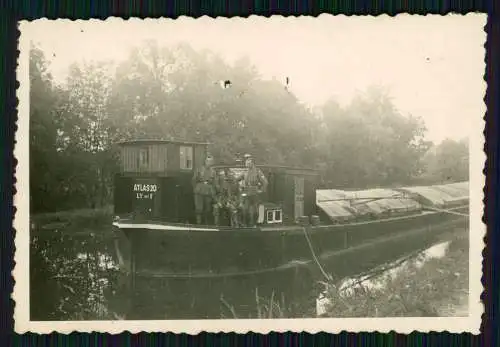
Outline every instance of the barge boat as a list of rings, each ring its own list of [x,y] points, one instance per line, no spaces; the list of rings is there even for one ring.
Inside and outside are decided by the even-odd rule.
[[[469,183],[462,182],[443,185],[350,191],[334,189],[318,189],[319,174],[313,169],[263,165],[258,165],[270,182],[258,210],[258,224],[254,227],[231,228],[227,217],[225,225],[196,225],[191,180],[194,171],[202,165],[208,151],[208,143],[155,140],[140,140],[121,143],[121,171],[115,179],[115,218],[113,225],[117,235],[115,244],[117,257],[126,280],[127,291],[138,294],[139,282],[148,283],[154,279],[167,283],[196,283],[207,296],[211,289],[216,297],[229,281],[245,283],[250,277],[254,283],[271,283],[270,279],[280,278],[281,285],[291,286],[299,282],[324,280],[332,277],[336,262],[355,262],[381,252],[398,254],[430,245],[446,232],[468,228],[469,199]],[[230,165],[222,167],[237,174],[246,169],[238,165]],[[142,300],[143,313],[155,306],[153,299],[148,307]],[[292,282],[285,281],[281,274],[294,274]],[[380,251],[366,251],[374,248]]]

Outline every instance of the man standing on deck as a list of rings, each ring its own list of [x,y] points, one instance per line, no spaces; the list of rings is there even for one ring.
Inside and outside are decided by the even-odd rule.
[[[205,164],[196,171],[193,177],[194,198],[196,218],[197,224],[201,224],[203,219],[204,224],[209,224],[209,220],[212,206],[215,195],[215,191],[214,187],[215,181],[215,173],[213,167],[213,158],[208,155],[205,160]]]
[[[231,227],[239,227],[238,213],[239,201],[238,183],[233,176],[228,168],[226,168],[220,172],[215,186],[216,188],[216,197],[214,207],[214,220],[216,225],[220,225],[220,211],[226,208],[229,213]]]
[[[242,197],[245,224],[253,228],[256,224],[256,216],[260,198],[260,194],[266,191],[268,182],[265,176],[261,170],[255,166],[253,158],[250,154],[245,154],[245,165],[247,170],[240,179],[243,181],[241,198]]]

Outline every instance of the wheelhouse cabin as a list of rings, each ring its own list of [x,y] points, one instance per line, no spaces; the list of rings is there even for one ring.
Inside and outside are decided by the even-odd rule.
[[[191,181],[194,171],[203,165],[208,149],[208,143],[161,140],[134,140],[120,143],[120,171],[115,178],[114,200],[115,204],[115,215],[122,216],[131,216],[136,219],[154,219],[161,218],[175,222],[187,222],[192,220],[194,216],[193,190],[191,185]]]
[[[115,215],[126,219],[156,220],[175,223],[194,224],[195,220],[192,178],[195,171],[203,165],[208,151],[208,143],[161,140],[134,140],[120,143],[120,172],[115,176],[114,197]],[[316,191],[319,175],[315,170],[280,166],[258,165],[268,180],[268,186],[266,192],[262,194],[258,214],[258,224],[263,225],[267,224],[271,225],[294,224],[302,219],[308,219],[316,213]],[[213,166],[217,173],[227,168],[234,176],[242,173],[247,169],[240,164],[233,165]]]

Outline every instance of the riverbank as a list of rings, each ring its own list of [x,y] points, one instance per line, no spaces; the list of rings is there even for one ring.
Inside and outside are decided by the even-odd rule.
[[[464,316],[468,315],[469,257],[469,249],[468,237],[463,233],[459,233],[450,241],[439,244],[416,256],[402,260],[397,266],[367,275],[363,278],[351,279],[335,285],[329,283],[322,302],[326,302],[322,316],[333,317],[393,317],[446,316]]]
[[[48,213],[42,213],[34,214],[30,217],[32,229],[39,231],[50,230],[63,230],[68,233],[74,232],[83,233],[90,233],[97,229],[107,226],[111,223],[113,214],[113,208],[112,204],[107,206],[94,209],[82,209],[63,211]]]

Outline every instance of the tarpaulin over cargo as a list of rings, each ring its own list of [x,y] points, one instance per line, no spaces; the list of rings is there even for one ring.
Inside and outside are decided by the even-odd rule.
[[[450,207],[464,205],[469,201],[469,182],[461,182],[459,183],[455,183],[443,185],[424,186],[414,187],[406,187],[398,189],[399,191],[410,194],[413,198],[423,204],[438,207]]]
[[[417,201],[407,198],[403,193],[389,189],[374,189],[358,191],[350,191],[332,190],[325,189],[323,190],[317,190],[317,205],[332,221],[343,221],[368,217],[372,218],[397,215],[420,210],[420,205]]]
[[[316,190],[316,202],[317,206],[321,208],[333,221],[347,221],[355,218],[354,210],[351,209],[349,205],[350,205],[348,200],[346,200],[346,192],[340,190],[328,189],[322,189],[320,190]]]

